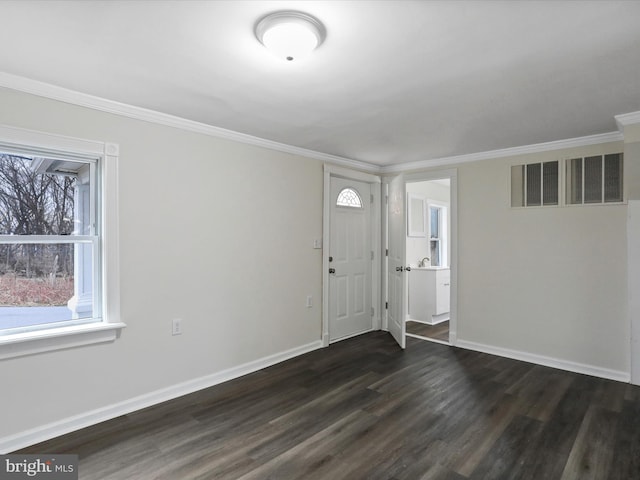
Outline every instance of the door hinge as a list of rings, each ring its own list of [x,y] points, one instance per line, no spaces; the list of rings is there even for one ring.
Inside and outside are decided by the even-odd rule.
[[[385,204],[389,204],[388,203],[389,198],[388,195],[385,195]]]
[[[375,313],[374,307],[371,307],[371,317],[374,317]]]
[[[374,260],[374,251],[371,251],[371,260]]]
[[[388,309],[388,302],[385,302],[385,309]]]
[[[389,249],[386,249],[385,252],[385,256],[388,257],[389,255]]]
[[[373,204],[374,202],[374,196],[372,193],[370,196],[370,203]]]

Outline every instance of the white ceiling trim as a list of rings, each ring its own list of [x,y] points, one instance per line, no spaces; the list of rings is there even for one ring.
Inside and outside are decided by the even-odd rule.
[[[448,157],[387,166],[383,167],[381,173],[392,173],[436,167],[452,165],[519,155],[536,153],[605,143],[619,141],[623,141],[623,135],[620,131],[575,138],[522,146]]]
[[[592,145],[623,140],[623,133],[613,132],[569,139],[475,153],[380,167],[369,163],[315,151],[273,141],[213,126],[171,115],[106,99],[0,71],[0,87],[7,88],[31,94],[109,113],[198,133],[322,161],[371,173],[385,174],[437,167],[540,152]],[[619,128],[640,122],[640,111],[614,116]]]
[[[640,123],[640,111],[637,112],[632,112],[630,113],[617,115],[614,117],[619,129],[623,131],[624,127]]]
[[[0,86],[19,91],[109,113],[180,129],[246,144],[257,146],[273,150],[375,173],[380,172],[380,167],[372,164],[277,142],[221,128],[163,113],[102,98],[4,72],[0,72]]]

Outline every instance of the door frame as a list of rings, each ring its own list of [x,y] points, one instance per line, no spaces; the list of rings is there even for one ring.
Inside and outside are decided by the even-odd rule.
[[[322,288],[322,323],[321,340],[324,347],[329,346],[329,252],[331,233],[330,213],[331,209],[331,197],[330,190],[332,177],[357,181],[371,184],[371,194],[373,198],[371,205],[371,219],[370,223],[371,233],[371,248],[374,253],[372,265],[372,285],[370,286],[372,295],[372,307],[375,311],[372,320],[372,330],[380,330],[382,325],[381,274],[382,269],[381,254],[382,243],[381,226],[381,178],[376,175],[357,171],[333,165],[324,164],[323,211]]]
[[[434,170],[405,174],[405,192],[407,183],[412,183],[444,179],[450,179],[450,210],[451,223],[449,227],[450,240],[451,244],[449,255],[450,271],[451,275],[450,298],[449,344],[453,346],[457,345],[458,316],[458,220],[457,169],[445,169],[443,170]],[[383,214],[383,224],[384,248],[387,248],[388,242],[388,213],[385,207]],[[388,286],[385,281],[384,290],[384,296],[385,302],[388,297]],[[386,278],[387,273],[387,263],[384,262],[383,278]],[[384,314],[384,320],[383,329],[388,330],[387,318]],[[384,177],[384,184],[386,185],[394,175]],[[409,294],[405,291],[405,295]]]
[[[628,212],[627,221],[627,263],[628,267],[627,274],[627,280],[628,284],[627,291],[628,313],[630,325],[630,383],[636,385],[640,385],[640,300],[635,294],[640,287],[640,200],[629,199],[627,207]]]

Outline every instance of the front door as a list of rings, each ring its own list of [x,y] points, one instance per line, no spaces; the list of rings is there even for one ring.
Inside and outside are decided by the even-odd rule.
[[[329,258],[329,340],[334,341],[352,336],[372,330],[372,266],[371,233],[371,184],[356,181],[331,177],[330,243]]]
[[[388,306],[387,315],[389,331],[401,348],[405,348],[405,337],[406,329],[405,320],[407,309],[407,276],[405,268],[406,228],[405,203],[406,199],[404,174],[396,177],[389,183],[388,194],[388,268],[387,276],[388,294]]]

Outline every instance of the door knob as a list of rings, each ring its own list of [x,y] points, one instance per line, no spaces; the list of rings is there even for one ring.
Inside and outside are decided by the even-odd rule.
[[[398,266],[397,268],[396,266],[396,271],[402,272],[404,269],[404,267],[402,266]]]
[[[336,270],[335,272],[335,268],[329,268],[329,274],[335,274]]]
[[[411,267],[409,266],[408,266],[404,269],[407,271],[411,271]]]

